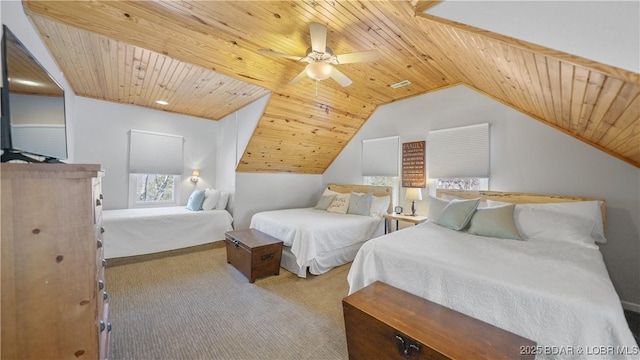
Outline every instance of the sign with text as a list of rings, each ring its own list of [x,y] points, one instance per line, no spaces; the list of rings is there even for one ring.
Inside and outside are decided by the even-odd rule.
[[[426,187],[425,162],[425,141],[418,141],[414,142],[402,143],[402,187],[417,187],[422,188]]]

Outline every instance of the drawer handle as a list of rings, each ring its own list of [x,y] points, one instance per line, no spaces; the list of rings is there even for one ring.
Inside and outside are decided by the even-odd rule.
[[[106,259],[102,259],[102,267],[105,268],[107,267],[107,261]]]
[[[100,326],[99,324],[100,330],[100,332],[103,332],[105,330],[106,326],[103,320],[100,320]]]
[[[98,282],[98,286],[99,290],[103,290],[105,286],[104,287],[104,282],[103,280],[99,280]]]
[[[274,258],[274,253],[270,253],[272,254],[262,255],[261,258],[262,261]]]
[[[97,247],[98,249],[102,248],[103,244],[102,240],[97,240]]]
[[[236,248],[239,247],[239,240],[235,239],[232,240],[232,241],[234,245]]]
[[[102,235],[105,231],[104,227],[100,227],[100,232]]]
[[[103,294],[103,300],[107,301],[106,300],[108,299],[108,295],[106,291],[104,291]]]
[[[96,206],[101,206],[102,204],[101,200],[100,199],[96,199]]]
[[[112,324],[109,322],[107,325],[107,331],[110,332],[112,331]]]
[[[103,196],[103,194],[100,194],[99,197],[100,200],[104,199]]]

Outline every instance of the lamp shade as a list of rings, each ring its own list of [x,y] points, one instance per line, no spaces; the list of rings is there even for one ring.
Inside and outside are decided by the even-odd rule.
[[[315,80],[324,80],[330,77],[333,68],[330,63],[316,62],[312,62],[307,65],[305,69],[307,75],[311,78]]]
[[[200,176],[199,170],[193,170],[191,176],[198,177]]]
[[[422,193],[420,188],[407,188],[405,198],[408,200],[416,201],[417,200],[422,200]]]

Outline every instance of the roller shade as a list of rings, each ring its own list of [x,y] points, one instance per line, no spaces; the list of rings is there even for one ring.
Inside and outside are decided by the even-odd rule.
[[[130,148],[129,173],[148,174],[164,174],[181,175],[183,167],[183,137],[175,135],[149,132],[134,130],[130,130]]]
[[[362,141],[362,168],[363,176],[398,176],[398,165],[399,157],[398,153],[399,145],[399,136],[394,136],[385,138],[371,139]]]
[[[489,123],[432,131],[428,133],[427,149],[428,177],[432,179],[457,178],[489,178]]]

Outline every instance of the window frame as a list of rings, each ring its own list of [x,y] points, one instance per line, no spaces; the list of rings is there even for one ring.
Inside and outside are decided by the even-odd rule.
[[[129,173],[129,187],[128,204],[128,208],[148,208],[155,207],[176,206],[180,204],[180,185],[181,175],[172,175],[174,180],[173,193],[173,201],[158,201],[140,202],[136,201],[137,175],[144,175],[146,174]],[[172,174],[147,174],[150,175],[170,175]]]

